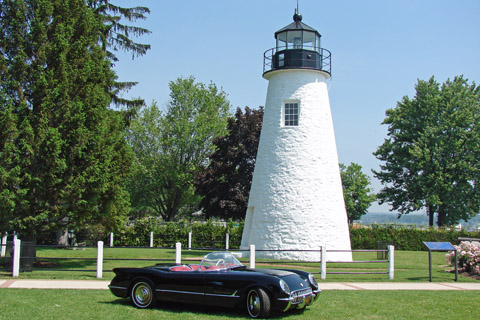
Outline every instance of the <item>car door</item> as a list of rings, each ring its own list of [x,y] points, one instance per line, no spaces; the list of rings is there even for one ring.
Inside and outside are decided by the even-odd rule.
[[[240,299],[241,289],[244,285],[244,282],[236,272],[229,270],[223,270],[219,271],[205,271],[204,282],[204,303],[211,305],[218,305],[226,307],[233,307]]]
[[[156,291],[160,300],[167,301],[189,303],[203,303],[204,285],[204,279],[205,273],[198,271],[173,271],[167,273],[165,278],[162,284],[157,286]]]

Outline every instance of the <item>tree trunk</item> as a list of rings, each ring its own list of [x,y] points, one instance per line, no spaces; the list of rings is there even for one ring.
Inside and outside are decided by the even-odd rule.
[[[443,206],[441,205],[439,208],[437,225],[439,226],[437,227],[441,227],[445,225],[446,215],[446,213]]]
[[[432,205],[428,205],[427,210],[427,214],[429,218],[429,226],[432,227],[433,227],[434,223],[434,213],[435,215],[434,209]]]

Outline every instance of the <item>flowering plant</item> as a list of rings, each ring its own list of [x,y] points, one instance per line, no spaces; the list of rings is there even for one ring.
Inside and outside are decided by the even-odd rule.
[[[453,246],[456,248],[458,261],[458,266],[460,271],[466,272],[474,274],[480,274],[480,242],[470,242],[466,241],[457,246]],[[447,264],[448,263],[453,266],[455,262],[455,252],[452,251],[446,255]]]

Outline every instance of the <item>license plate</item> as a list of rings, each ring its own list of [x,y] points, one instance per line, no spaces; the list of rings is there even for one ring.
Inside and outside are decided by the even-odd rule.
[[[299,304],[303,302],[304,301],[304,297],[302,296],[300,297],[298,297],[294,299],[292,303],[295,304]]]

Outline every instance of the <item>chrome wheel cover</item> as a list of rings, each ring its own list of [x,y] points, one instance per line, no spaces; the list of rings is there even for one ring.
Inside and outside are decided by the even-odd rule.
[[[144,307],[148,306],[151,302],[153,297],[153,293],[151,287],[147,284],[143,282],[138,282],[135,286],[133,290],[133,296],[135,304],[139,306],[140,307]]]
[[[261,312],[261,303],[259,294],[254,290],[251,290],[248,295],[247,301],[247,305],[248,311],[251,317],[254,318],[259,316]]]

